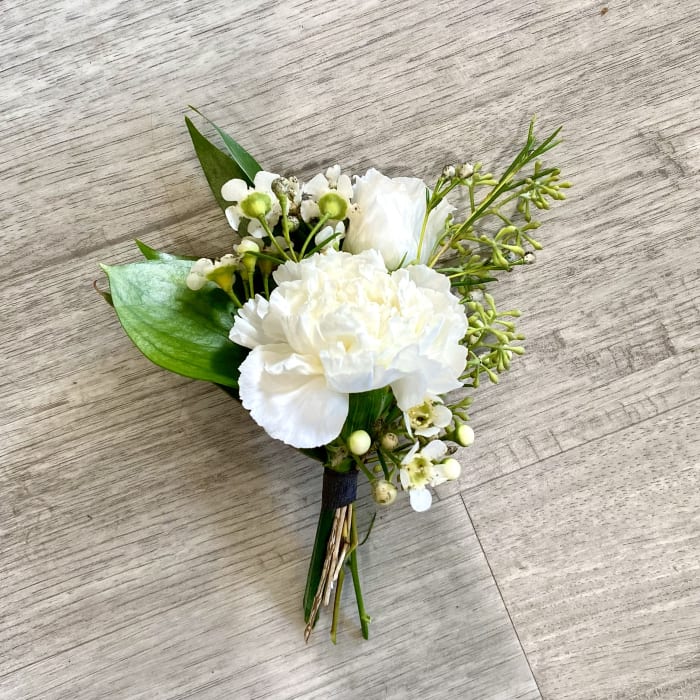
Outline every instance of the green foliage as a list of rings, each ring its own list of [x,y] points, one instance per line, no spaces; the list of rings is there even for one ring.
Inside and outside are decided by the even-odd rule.
[[[149,261],[117,266],[102,266],[109,279],[111,296],[115,310],[126,333],[143,354],[154,363],[166,369],[188,377],[210,381],[230,387],[237,387],[238,368],[248,351],[229,340],[228,334],[233,322],[233,303],[222,290],[211,284],[196,292],[189,290],[185,281],[191,265],[188,261],[170,259]]]
[[[190,108],[198,114],[210,124],[217,132],[221,138],[230,156],[238,166],[243,174],[243,179],[252,185],[255,174],[263,169],[250,153],[249,153],[229,135],[222,129],[209,119],[198,109],[190,105]]]
[[[164,261],[173,260],[184,260],[193,261],[197,259],[195,256],[181,256],[168,253],[154,249],[138,239],[135,239],[135,243],[143,255],[148,260],[160,260]]]
[[[235,178],[247,179],[245,172],[235,160],[220,150],[200,133],[190,119],[186,117],[185,121],[197,156],[208,183],[217,202],[223,211],[230,205],[221,196],[221,187],[228,181]]]

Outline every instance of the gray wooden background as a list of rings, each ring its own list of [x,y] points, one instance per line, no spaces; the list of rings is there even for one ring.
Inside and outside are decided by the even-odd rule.
[[[2,139],[0,489],[0,696],[3,700],[39,698],[552,698],[699,698],[700,694],[700,576],[698,227],[700,2],[420,0],[151,2],[4,0],[0,72]],[[133,237],[172,251],[218,255],[232,239],[198,168],[182,121],[186,104],[196,104],[238,138],[269,169],[309,176],[328,164],[429,177],[447,161],[479,159],[503,167],[536,112],[543,132],[563,123],[565,140],[554,158],[576,185],[569,201],[549,215],[540,237],[547,245],[534,268],[510,275],[496,290],[504,305],[522,308],[528,353],[498,387],[485,387],[471,412],[478,442],[465,453],[461,483],[444,486],[431,512],[419,517],[404,504],[381,513],[371,541],[360,553],[372,637],[362,642],[348,594],[337,647],[329,644],[327,615],[306,647],[302,640],[300,601],[320,493],[319,468],[290,449],[273,444],[240,408],[214,387],[170,375],[149,364],[128,342],[111,311],[91,289],[100,263],[136,260]]]

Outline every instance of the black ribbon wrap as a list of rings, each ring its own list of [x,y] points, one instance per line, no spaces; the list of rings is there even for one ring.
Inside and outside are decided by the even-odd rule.
[[[353,469],[346,473],[341,473],[328,468],[324,468],[321,510],[334,510],[347,505],[355,501],[357,496],[357,485],[358,469]]]

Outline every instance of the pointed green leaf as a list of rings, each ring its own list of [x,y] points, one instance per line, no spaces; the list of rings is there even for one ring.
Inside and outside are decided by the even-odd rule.
[[[341,432],[341,436],[346,440],[355,430],[367,430],[371,435],[374,424],[391,403],[391,396],[390,389],[384,388],[350,395],[348,416]]]
[[[185,121],[193,143],[194,148],[209,185],[216,200],[223,211],[231,204],[221,198],[221,187],[227,181],[235,178],[247,180],[245,173],[234,160],[215,146],[198,131],[190,119],[186,117]]]
[[[248,152],[221,128],[209,119],[196,108],[190,105],[190,108],[212,125],[222,139],[229,154],[242,170],[245,175],[245,179],[252,185],[256,173],[263,169],[252,155]]]
[[[205,380],[231,387],[237,387],[240,365],[248,351],[230,341],[228,335],[233,322],[234,307],[227,295],[219,288],[210,283],[198,291],[189,290],[185,281],[191,267],[191,262],[180,260],[154,260],[119,266],[102,266],[109,279],[114,308],[125,331],[141,352],[154,363],[166,369],[191,378]]]
[[[168,253],[154,249],[138,239],[135,239],[135,243],[143,255],[148,260],[186,260],[193,261],[197,259],[195,256],[182,256]]]

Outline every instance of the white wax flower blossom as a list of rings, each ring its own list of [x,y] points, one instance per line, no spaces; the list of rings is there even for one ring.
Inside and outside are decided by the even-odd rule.
[[[399,406],[404,412],[430,394],[442,394],[461,386],[459,378],[465,366],[466,350],[460,343],[468,326],[463,307],[450,290],[449,279],[426,266],[418,265],[388,273],[380,254],[372,249],[357,255],[331,250],[294,262],[288,261],[272,274],[277,285],[267,300],[258,294],[239,310],[230,333],[231,341],[252,349],[240,367],[239,391],[242,404],[270,435],[295,447],[305,448],[326,445],[338,436],[348,415],[349,395],[390,386]]]
[[[420,236],[426,209],[426,184],[418,178],[399,177],[390,179],[375,169],[370,169],[363,177],[355,177],[353,192],[354,206],[348,211],[349,223],[343,248],[353,254],[372,248],[380,251],[388,268],[392,269],[414,263],[417,257]],[[418,263],[427,263],[436,244],[444,232],[447,218],[455,208],[444,198],[428,217]]]
[[[427,486],[433,487],[459,476],[460,471],[458,462],[451,458],[442,463],[439,462],[448,454],[447,444],[439,440],[433,440],[419,451],[419,442],[415,444],[402,460],[399,475],[402,487],[408,491],[411,505],[414,510],[422,512],[430,508],[432,501],[432,496]]]
[[[194,262],[186,279],[186,283],[189,289],[196,291],[200,290],[208,281],[215,282],[221,286],[225,286],[231,282],[239,265],[239,260],[236,255],[228,254],[223,256],[220,260],[214,261],[206,258],[202,258]]]
[[[224,211],[228,221],[235,231],[239,230],[241,219],[248,219],[248,233],[257,238],[263,238],[266,234],[265,230],[258,217],[264,217],[271,230],[278,222],[282,212],[280,204],[271,187],[273,181],[279,178],[277,174],[265,171],[260,171],[255,175],[252,189],[243,179],[233,179],[226,182],[221,189],[221,196],[226,201],[235,203]]]
[[[416,435],[424,437],[435,437],[446,427],[452,422],[452,412],[443,403],[442,398],[435,396],[429,396],[420,404],[412,407],[404,413],[404,419],[409,435]]]
[[[329,214],[329,221],[340,221],[345,218],[350,208],[353,195],[353,189],[350,177],[342,173],[339,164],[327,169],[326,174],[318,174],[302,187],[302,195],[306,195],[301,201],[301,217],[308,223],[324,214]]]

